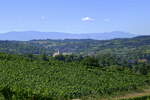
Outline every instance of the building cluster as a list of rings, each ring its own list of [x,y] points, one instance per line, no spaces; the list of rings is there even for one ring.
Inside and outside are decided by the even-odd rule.
[[[53,54],[53,57],[55,57],[59,55],[71,55],[72,53],[63,52],[62,54],[59,50]]]

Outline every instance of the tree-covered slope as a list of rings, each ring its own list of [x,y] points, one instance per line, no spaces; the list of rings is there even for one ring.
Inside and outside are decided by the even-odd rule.
[[[0,51],[3,52],[21,54],[31,54],[29,53],[36,54],[40,54],[45,53],[50,55],[59,50],[62,52],[72,53],[79,54],[85,54],[83,55],[91,54],[95,54],[107,52],[120,53],[124,53],[133,51],[137,52],[140,51],[147,52],[148,54],[150,47],[150,36],[139,36],[141,37],[137,37],[129,39],[123,39],[105,40],[96,40],[84,39],[78,40],[74,39],[60,40],[41,40],[23,41],[0,41]]]

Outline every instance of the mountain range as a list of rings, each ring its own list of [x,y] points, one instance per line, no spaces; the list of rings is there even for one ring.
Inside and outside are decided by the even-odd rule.
[[[12,40],[25,41],[39,39],[89,39],[102,40],[106,40],[118,38],[130,38],[134,37],[139,36],[139,35],[126,32],[116,31],[112,32],[96,33],[92,33],[76,34],[69,33],[57,32],[46,32],[30,31],[18,32],[12,31],[14,32],[1,33],[0,36],[0,40]]]

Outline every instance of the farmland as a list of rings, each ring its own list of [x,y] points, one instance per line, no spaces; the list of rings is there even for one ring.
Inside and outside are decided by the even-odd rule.
[[[46,60],[37,59],[40,57],[37,56],[31,57],[35,59],[33,59],[22,55],[17,55],[5,54],[1,53],[0,56],[0,89],[1,97],[5,100],[65,100],[84,97],[89,96],[93,97],[97,95],[101,97],[109,95],[116,95],[121,92],[124,91],[129,91],[138,89],[138,88],[149,84],[150,83],[150,79],[149,75],[146,75],[138,74],[134,72],[130,69],[115,65],[107,67],[96,67],[88,66],[79,62],[65,62],[61,61],[51,58],[45,61]]]

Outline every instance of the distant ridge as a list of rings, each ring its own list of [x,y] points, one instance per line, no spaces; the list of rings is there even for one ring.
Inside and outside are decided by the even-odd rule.
[[[13,31],[13,32],[4,33],[0,34],[0,40],[13,40],[26,41],[36,39],[88,39],[103,40],[108,40],[118,38],[130,38],[134,37],[139,36],[139,35],[126,32],[116,31],[111,32],[97,33],[93,33],[77,34],[66,33],[60,32],[45,32],[31,31],[17,32]]]
[[[71,39],[59,40],[45,39],[26,41],[0,41],[0,52],[3,52],[15,54],[45,54],[52,55],[53,53],[58,51],[58,50],[63,53],[69,53],[85,55],[90,55],[102,53],[112,53],[122,55],[126,55],[125,53],[129,54],[129,51],[131,54],[135,54],[133,53],[136,52],[140,53],[142,49],[145,53],[150,53],[150,36],[146,35],[148,36],[140,36],[132,38],[123,38],[108,40],[102,40],[84,39]]]

